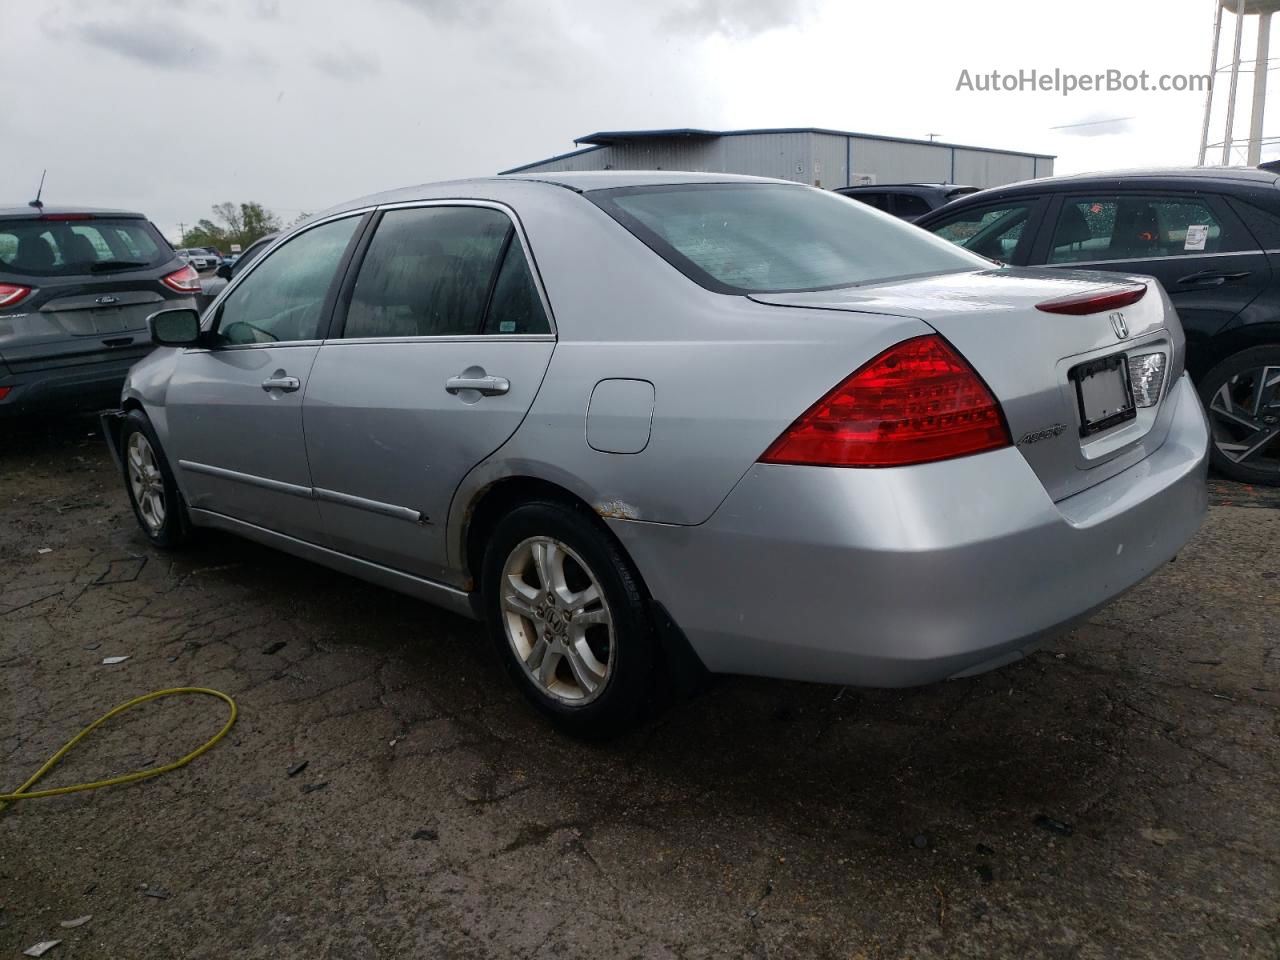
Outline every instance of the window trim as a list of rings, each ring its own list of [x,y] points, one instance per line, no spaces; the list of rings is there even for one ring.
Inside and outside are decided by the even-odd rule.
[[[331,325],[337,290],[349,267],[353,252],[358,248],[366,233],[373,207],[363,207],[336,213],[314,221],[295,231],[280,235],[249,263],[245,272],[234,275],[202,314],[200,324],[203,333],[211,335],[216,333],[221,320],[222,308],[226,299],[263,263],[280,247],[314,229],[345,218],[356,217],[358,221],[328,288],[322,307],[317,332],[323,334]],[[272,348],[277,349],[296,346],[314,346],[323,342],[323,336],[311,339],[242,344],[218,344],[213,346],[185,348],[183,352],[202,352]]]
[[[374,209],[369,224],[360,237],[336,298],[324,343],[328,345],[340,344],[441,342],[556,341],[558,337],[557,323],[544,287],[541,272],[528,242],[523,225],[514,209],[507,205],[496,201],[471,198],[435,198],[427,200],[405,201],[380,205]],[[346,338],[342,336],[359,272],[383,216],[390,211],[427,207],[472,207],[496,210],[508,217],[509,227],[491,276],[481,319],[481,329],[472,334],[456,334]],[[514,239],[518,239],[550,329],[549,333],[527,334],[484,334],[483,324],[504,258]]]

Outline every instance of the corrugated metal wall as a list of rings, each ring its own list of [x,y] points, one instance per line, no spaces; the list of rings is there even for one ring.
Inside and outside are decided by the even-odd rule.
[[[1052,174],[1053,160],[1017,154],[824,133],[798,132],[753,134],[710,138],[649,138],[620,142],[584,153],[532,166],[521,172],[654,169],[736,173],[793,180],[830,189],[847,185],[853,175],[872,175],[877,183],[928,182],[953,182],[986,187]]]
[[[982,151],[956,149],[955,154],[955,169],[954,182],[984,186],[991,186],[1034,178],[1036,174],[1036,158],[1009,154],[1000,154]],[[1049,166],[1050,170],[1040,175],[1048,175],[1051,171],[1052,161],[1041,161]]]
[[[949,147],[856,138],[852,138],[852,167],[855,174],[874,174],[878,183],[945,182],[950,181],[951,152]]]

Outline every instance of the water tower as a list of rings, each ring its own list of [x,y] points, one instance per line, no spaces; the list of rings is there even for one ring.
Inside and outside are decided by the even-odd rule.
[[[1233,131],[1239,76],[1242,71],[1241,50],[1244,21],[1246,17],[1258,16],[1258,31],[1256,59],[1244,63],[1244,72],[1252,72],[1254,79],[1250,131],[1247,146],[1247,164],[1254,167],[1260,162],[1262,145],[1268,141],[1263,132],[1272,14],[1280,10],[1280,0],[1219,0],[1215,4],[1215,18],[1213,34],[1211,73],[1215,87],[1218,74],[1229,69],[1229,80],[1223,141],[1212,144],[1208,141],[1214,97],[1213,87],[1207,93],[1198,165],[1204,166],[1209,149],[1221,147],[1221,165],[1229,165],[1232,159]],[[1219,67],[1219,49],[1224,10],[1235,15],[1234,47],[1229,67]]]

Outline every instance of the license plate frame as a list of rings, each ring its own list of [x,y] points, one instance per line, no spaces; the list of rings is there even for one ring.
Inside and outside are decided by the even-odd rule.
[[[1081,363],[1070,370],[1069,377],[1074,386],[1080,422],[1079,435],[1086,438],[1136,418],[1137,410],[1129,377],[1127,357],[1123,352]]]

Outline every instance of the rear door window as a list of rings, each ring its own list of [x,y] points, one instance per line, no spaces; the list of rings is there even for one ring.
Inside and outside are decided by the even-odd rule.
[[[530,270],[529,265],[518,239],[513,235],[510,239],[498,274],[485,318],[483,332],[487,334],[509,335],[514,334],[546,334],[551,332],[549,323]]]
[[[856,192],[845,195],[851,198],[858,201],[881,210],[888,210],[888,198],[886,194],[875,192]]]
[[[34,278],[84,275],[128,269],[142,269],[161,265],[174,255],[149,221],[132,218],[94,218],[81,220],[53,220],[41,219],[0,221],[0,271]]]
[[[1121,195],[1092,197],[1072,197],[1064,200],[1051,243],[1048,262],[1054,264],[1211,254],[1249,249],[1253,244],[1215,211],[1214,205],[1202,198],[1169,196]]]
[[[893,213],[900,217],[920,217],[930,212],[930,206],[924,198],[915,194],[900,193],[893,195]]]
[[[343,338],[383,338],[464,336],[481,334],[549,333],[549,325],[511,219],[500,211],[489,207],[443,205],[391,210],[383,214],[361,264],[342,333]]]

